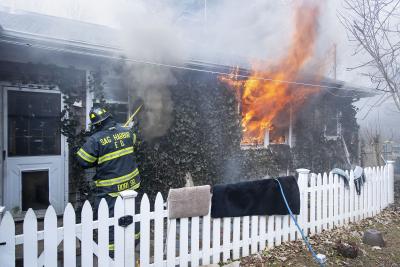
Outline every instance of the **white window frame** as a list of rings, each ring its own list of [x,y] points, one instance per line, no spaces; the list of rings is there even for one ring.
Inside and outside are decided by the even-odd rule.
[[[324,129],[324,135],[325,139],[330,140],[336,141],[337,140],[341,137],[342,131],[342,126],[340,122],[340,121],[342,114],[340,111],[337,111],[336,114],[336,118],[333,119],[336,119],[336,135],[327,135],[326,133],[327,129],[327,125],[325,122]]]

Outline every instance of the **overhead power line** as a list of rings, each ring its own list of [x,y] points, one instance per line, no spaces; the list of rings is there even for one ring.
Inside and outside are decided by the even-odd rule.
[[[47,50],[52,51],[73,53],[83,55],[103,58],[117,60],[121,60],[134,63],[150,65],[156,66],[176,69],[193,71],[226,76],[232,75],[232,73],[225,72],[221,71],[209,70],[185,66],[180,66],[176,65],[144,60],[130,58],[103,54],[90,52],[86,51],[81,51],[70,49],[53,47],[39,44],[34,44],[26,42],[22,42],[10,40],[0,39],[0,42],[18,45],[38,48]],[[256,80],[290,84],[327,89],[326,90],[328,93],[336,97],[353,98],[353,96],[343,96],[335,94],[328,89],[343,89],[343,87],[318,84],[303,82],[283,80],[276,79],[264,77],[257,77],[241,74],[235,74],[235,77],[241,78],[245,78],[249,80]]]

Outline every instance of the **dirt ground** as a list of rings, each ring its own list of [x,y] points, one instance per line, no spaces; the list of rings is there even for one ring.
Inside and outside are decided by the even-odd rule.
[[[326,255],[327,259],[326,266],[400,266],[400,180],[396,179],[395,186],[395,204],[389,207],[373,218],[365,219],[356,223],[352,223],[343,227],[321,233],[310,238],[310,242],[316,252]],[[297,241],[284,244],[278,247],[265,251],[261,254],[254,256],[242,258],[240,266],[252,266],[256,267],[269,266],[318,266],[313,260],[311,255],[301,241]],[[376,229],[382,232],[386,244],[385,247],[372,247],[362,243],[363,232],[368,229]],[[353,259],[342,256],[337,249],[337,242],[340,242],[355,245],[358,249],[358,256]]]

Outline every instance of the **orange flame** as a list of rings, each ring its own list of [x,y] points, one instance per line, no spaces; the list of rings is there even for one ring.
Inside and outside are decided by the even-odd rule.
[[[272,129],[273,123],[279,113],[285,112],[288,114],[290,109],[294,110],[302,104],[307,96],[320,91],[317,87],[298,86],[297,84],[289,83],[286,81],[295,81],[299,73],[307,62],[313,55],[315,43],[317,35],[317,22],[319,14],[319,10],[318,6],[300,6],[297,10],[295,18],[295,29],[287,54],[281,59],[279,63],[273,66],[269,66],[264,62],[258,62],[252,66],[252,71],[250,77],[245,80],[238,80],[238,67],[229,76],[219,77],[222,81],[227,83],[234,88],[241,103],[242,121],[243,131],[242,144],[262,144],[264,140],[265,130]],[[260,79],[260,77],[265,77],[265,79]]]

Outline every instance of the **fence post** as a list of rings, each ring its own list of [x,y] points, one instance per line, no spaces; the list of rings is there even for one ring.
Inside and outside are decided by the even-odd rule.
[[[124,217],[132,216],[133,222],[124,228],[124,266],[136,266],[135,261],[136,263],[135,254],[135,199],[138,194],[135,190],[127,190],[120,193],[120,195],[123,201],[124,211]]]
[[[388,188],[389,200],[389,204],[395,203],[394,202],[394,165],[395,161],[392,160],[388,160],[387,162],[388,168]]]
[[[300,213],[298,216],[298,221],[300,226],[303,230],[304,234],[307,235],[308,233],[307,228],[308,230],[308,224],[307,226],[308,218],[308,190],[307,192],[308,184],[308,178],[310,171],[311,170],[305,169],[297,169],[298,175],[298,183],[300,194]],[[300,237],[299,236],[300,232],[298,235],[298,239]]]

